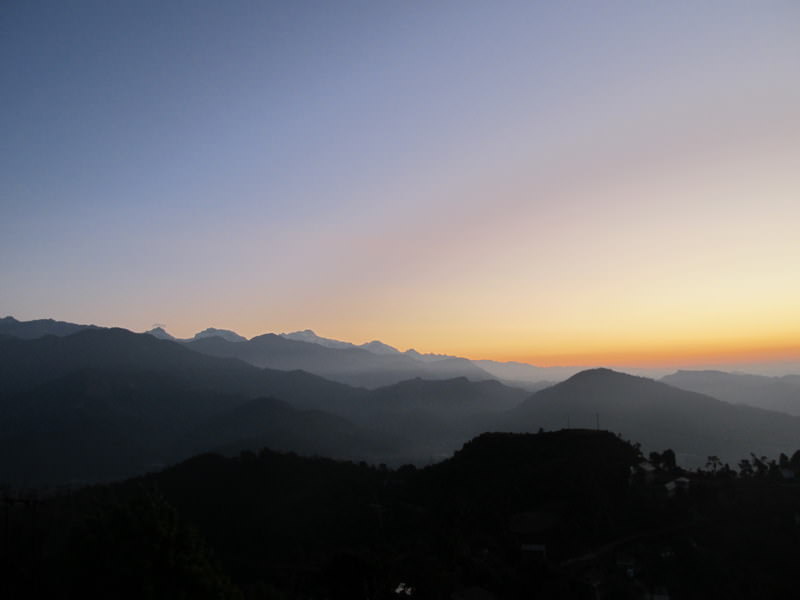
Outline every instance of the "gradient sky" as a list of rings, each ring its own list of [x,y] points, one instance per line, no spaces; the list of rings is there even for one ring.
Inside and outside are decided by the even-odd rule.
[[[143,330],[162,322],[174,335],[187,336],[210,325],[247,334],[312,328],[322,335],[359,342],[377,338],[402,348],[549,364],[660,364],[723,360],[780,360],[800,356],[800,2],[344,2],[62,1],[5,0],[0,11],[0,312],[22,319],[47,317]]]

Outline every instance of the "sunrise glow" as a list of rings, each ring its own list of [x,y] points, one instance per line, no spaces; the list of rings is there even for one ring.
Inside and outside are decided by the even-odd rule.
[[[5,108],[0,115],[0,312],[24,319],[48,317],[144,330],[159,322],[180,337],[214,325],[248,336],[310,328],[329,337],[360,342],[379,339],[398,348],[540,364],[673,365],[797,360],[800,353],[800,44],[798,3],[522,5],[500,10],[487,3],[423,4],[220,5],[202,2],[153,14],[132,3],[121,14],[101,5],[91,12],[58,3],[45,11],[19,3],[3,9],[0,62]]]

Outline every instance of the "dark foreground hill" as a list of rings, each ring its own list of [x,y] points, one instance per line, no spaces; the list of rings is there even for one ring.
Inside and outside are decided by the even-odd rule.
[[[227,458],[207,453],[148,477],[40,500],[6,491],[5,496],[14,554],[5,545],[0,584],[8,597],[117,598],[457,598],[639,598],[652,591],[671,598],[792,598],[797,582],[795,558],[800,549],[796,518],[800,489],[793,480],[737,477],[731,474],[656,470],[648,480],[636,467],[642,459],[635,447],[606,432],[572,430],[539,434],[485,434],[470,442],[450,460],[422,470],[408,466],[395,470],[265,451]],[[669,492],[678,477],[682,487]]]
[[[602,428],[621,433],[627,439],[637,439],[650,449],[673,448],[678,454],[680,462],[693,466],[702,466],[711,454],[733,463],[753,452],[759,455],[776,456],[782,452],[791,452],[800,438],[800,418],[747,406],[734,405],[700,394],[683,390],[645,378],[628,375],[605,369],[595,369],[582,372],[561,383],[537,393],[507,414],[500,428],[515,431],[534,431],[540,427],[546,430],[573,427]]]

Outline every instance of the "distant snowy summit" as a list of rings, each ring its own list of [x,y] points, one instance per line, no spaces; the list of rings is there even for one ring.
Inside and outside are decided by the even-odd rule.
[[[393,347],[378,340],[374,340],[363,344],[359,347],[376,354],[390,355],[397,354],[402,354],[399,350]]]
[[[210,327],[196,334],[192,339],[197,340],[210,337],[220,337],[230,342],[246,342],[248,339],[231,330],[212,328]]]
[[[311,328],[306,330],[279,334],[282,338],[316,344],[331,348],[341,349],[346,348],[358,348],[366,350],[374,354],[383,355],[404,355],[417,360],[428,361],[459,358],[454,356],[430,353],[426,354],[420,353],[413,349],[402,352],[396,348],[377,340],[372,341],[358,345],[348,342],[323,337],[318,335]]]
[[[355,344],[350,342],[319,336],[311,328],[299,331],[277,334],[282,338],[290,340],[314,344],[335,349],[361,349],[377,355],[403,355],[416,360],[426,362],[460,358],[452,355],[429,353],[420,353],[414,349],[410,349],[403,352],[392,346],[378,340],[374,340],[361,344]],[[196,334],[192,338],[182,339],[177,338],[168,333],[162,326],[156,326],[152,329],[144,332],[158,338],[173,341],[194,341],[205,338],[220,337],[230,342],[246,342],[248,339],[231,330],[221,329],[210,327]]]
[[[248,339],[231,330],[220,329],[209,327],[202,331],[195,334],[192,338],[184,339],[177,338],[168,333],[162,326],[157,326],[145,332],[145,333],[160,339],[172,341],[194,341],[205,338],[218,337],[222,338],[230,342],[244,342]]]
[[[432,376],[427,369],[434,369],[439,376],[469,376],[476,380],[492,378],[523,387],[533,384],[532,390],[539,389],[542,382],[553,382],[563,380],[581,370],[584,367],[538,367],[530,364],[484,360],[473,360],[453,355],[417,352],[414,348],[402,351],[378,340],[358,344],[317,335],[311,328],[287,333],[268,334],[285,340],[320,346],[333,350],[361,350],[385,360],[413,361],[409,363],[402,363],[407,368],[419,368],[428,376]],[[246,338],[231,330],[208,328],[187,339],[178,339],[171,335],[161,326],[157,325],[147,333],[158,338],[185,343],[216,337],[221,338],[228,342],[249,342]],[[398,366],[381,363],[383,369],[390,371]],[[304,364],[293,366],[315,372],[311,366]],[[258,336],[252,340],[257,340],[265,336]]]
[[[157,338],[160,339],[172,341],[177,341],[177,338],[168,333],[162,326],[157,326],[148,331],[143,332]]]
[[[288,333],[280,333],[280,337],[291,340],[315,344],[330,348],[342,349],[347,348],[358,348],[358,346],[351,343],[318,336],[314,331],[310,329]]]

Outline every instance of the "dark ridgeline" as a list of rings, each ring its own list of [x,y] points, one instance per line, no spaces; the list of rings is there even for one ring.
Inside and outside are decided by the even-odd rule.
[[[0,319],[0,336],[5,335],[23,339],[33,339],[49,335],[60,336],[67,336],[82,330],[92,328],[98,328],[94,325],[83,325],[49,319],[43,319],[27,321],[20,321],[10,316]]]
[[[447,460],[420,470],[410,465],[395,469],[261,450],[228,458],[207,453],[143,478],[38,498],[5,492],[10,529],[15,551],[3,564],[7,569],[0,584],[7,597],[24,597],[34,590],[42,597],[85,598],[399,598],[640,598],[645,591],[668,593],[670,598],[791,598],[797,585],[799,481],[772,470],[742,478],[712,466],[702,472],[687,472],[669,463],[669,450],[645,460],[636,447],[604,431],[573,430],[535,434],[483,434]],[[800,451],[783,469],[800,473]]]

